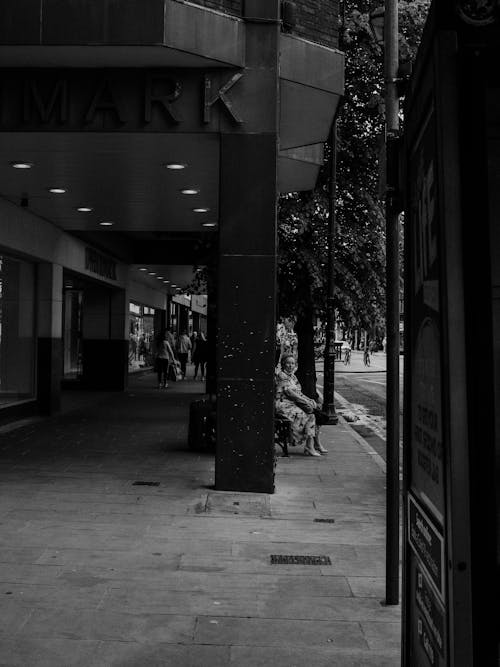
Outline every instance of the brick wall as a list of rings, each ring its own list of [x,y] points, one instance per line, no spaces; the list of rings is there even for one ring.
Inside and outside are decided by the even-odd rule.
[[[339,0],[295,0],[296,6],[296,14],[297,22],[296,26],[291,32],[312,41],[331,47],[338,47],[338,28]]]
[[[201,5],[210,8],[219,10],[233,15],[240,16],[242,15],[242,8],[244,0],[189,0],[194,4]]]
[[[332,47],[338,46],[338,22],[339,0],[294,0],[296,7],[296,27],[290,32],[315,42]],[[244,0],[189,0],[196,4],[226,12],[236,16],[242,16]]]

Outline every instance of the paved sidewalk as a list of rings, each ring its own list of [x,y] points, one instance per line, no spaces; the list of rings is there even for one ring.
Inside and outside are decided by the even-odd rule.
[[[400,607],[384,607],[385,503],[383,463],[345,423],[322,428],[322,441],[330,453],[316,460],[293,450],[289,459],[277,457],[275,495],[213,491],[214,455],[189,452],[186,446],[189,403],[202,389],[201,383],[183,381],[158,392],[153,374],[134,377],[126,394],[67,395],[67,411],[60,416],[0,430],[0,595],[2,599],[0,634],[0,665],[30,667],[108,666],[237,667],[395,667],[400,665]],[[325,556],[324,565],[271,564],[271,555]]]

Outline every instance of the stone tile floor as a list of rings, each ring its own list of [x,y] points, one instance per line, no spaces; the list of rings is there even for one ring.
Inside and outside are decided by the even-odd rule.
[[[322,428],[322,440],[330,454],[315,460],[291,449],[291,458],[277,458],[275,495],[213,491],[214,455],[187,451],[188,403],[201,392],[201,384],[187,381],[159,393],[152,374],[135,377],[125,394],[72,395],[62,415],[0,430],[0,665],[48,667],[90,666],[255,667],[397,667],[400,663],[400,608],[383,606],[385,592],[384,475],[379,464],[345,422]],[[332,565],[271,565],[270,555],[329,556]],[[157,486],[133,485],[135,481],[154,482]],[[333,524],[313,521],[333,518]]]

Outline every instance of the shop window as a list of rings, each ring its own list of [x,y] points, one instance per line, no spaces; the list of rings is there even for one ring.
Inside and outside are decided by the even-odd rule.
[[[83,291],[76,289],[65,289],[64,294],[64,337],[63,376],[65,380],[80,380],[82,375],[82,313]]]
[[[128,366],[130,371],[138,370],[152,365],[153,348],[154,334],[154,308],[137,304],[131,302],[129,311],[129,359]]]
[[[35,359],[34,318],[34,294],[35,284],[33,264],[5,255],[0,255],[0,407],[34,397],[34,365]]]

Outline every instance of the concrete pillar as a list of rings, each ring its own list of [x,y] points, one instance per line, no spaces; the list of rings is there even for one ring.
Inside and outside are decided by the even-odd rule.
[[[217,391],[216,361],[217,337],[217,305],[216,288],[215,286],[217,273],[216,268],[216,260],[210,265],[207,280],[207,321],[206,323],[207,329],[206,333],[207,337],[207,349],[206,380],[206,392],[210,395],[216,395]]]
[[[63,270],[61,265],[46,263],[39,263],[37,273],[37,395],[39,410],[45,414],[52,414],[60,409],[61,384],[63,367],[62,354],[63,350],[62,337],[63,281]]]
[[[189,328],[189,309],[184,306],[179,306],[179,333],[185,330],[187,333]]]
[[[221,179],[217,311],[217,440],[215,485],[217,489],[272,493],[274,489],[274,378],[276,287],[276,237],[277,184],[279,4],[277,0],[256,0],[244,4],[247,14],[246,57],[246,77],[256,85],[255,96],[259,101],[259,116],[263,129],[250,133],[221,134]]]
[[[166,323],[167,319],[167,314],[168,310],[166,311],[162,309],[158,309],[156,308],[154,312],[154,321],[153,325],[155,338],[162,330],[168,328]]]
[[[114,390],[120,391],[126,389],[128,374],[128,314],[129,304],[128,295],[125,290],[111,289],[101,286],[92,287],[88,286],[84,290],[83,307],[83,322],[82,361],[83,373],[82,380],[84,386],[91,389]]]

